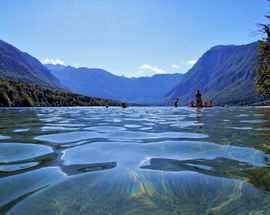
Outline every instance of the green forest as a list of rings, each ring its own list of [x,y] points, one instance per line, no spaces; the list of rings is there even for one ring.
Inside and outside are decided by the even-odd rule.
[[[259,30],[263,33],[264,37],[258,43],[259,45],[257,51],[257,67],[256,84],[257,84],[256,88],[257,92],[264,96],[270,96],[270,24],[268,21],[268,24],[260,24],[261,30]],[[267,19],[270,20],[270,16],[266,16]]]
[[[22,107],[41,106],[39,107],[48,106],[106,106],[104,105],[113,106],[120,106],[121,104],[120,102],[91,97],[75,94],[61,89],[51,88],[34,84],[27,84],[23,82],[19,81],[14,81],[4,78],[0,78],[0,107]]]

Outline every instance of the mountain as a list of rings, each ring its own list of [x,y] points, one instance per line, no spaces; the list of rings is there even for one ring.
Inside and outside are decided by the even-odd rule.
[[[65,69],[66,66],[59,64],[46,64],[44,65],[47,69],[52,70],[60,70]]]
[[[216,46],[207,51],[189,71],[184,76],[179,84],[165,95],[164,104],[171,104],[175,98],[179,97],[182,104],[187,104],[194,98],[195,90],[200,88],[204,99],[213,98],[215,104],[219,105],[224,104],[249,104],[260,100],[263,98],[257,94],[255,90],[255,83],[254,79],[256,72],[256,56],[257,42],[245,45],[238,45]]]
[[[28,54],[1,40],[0,41],[0,76],[5,78],[17,81],[22,81],[28,83],[41,84],[39,85],[54,87],[60,87],[60,83],[57,78],[52,75],[50,71],[35,58]]]
[[[35,84],[30,84],[19,81],[8,80],[4,78],[0,78],[0,107],[10,107],[10,106],[14,107],[43,106],[47,106],[45,107],[52,106],[103,106],[107,105],[112,106],[120,106],[121,104],[120,102],[91,97],[84,96],[68,92],[69,91],[62,90],[58,88],[53,88]]]
[[[73,92],[89,96],[94,96],[103,98],[107,98],[116,100],[120,100],[128,102],[147,104],[158,104],[163,98],[166,92],[167,92],[179,83],[183,75],[181,74],[161,74],[155,75],[151,77],[129,78],[122,76],[116,76],[109,72],[102,69],[94,68],[85,68],[87,67],[76,68],[69,66],[64,67],[60,65],[55,65],[47,64],[47,68],[51,70],[52,74],[56,76],[59,80],[62,85]]]
[[[19,106],[98,106],[103,105],[118,106],[122,104],[120,102],[85,96],[69,92],[63,89],[60,89],[61,85],[57,78],[51,73],[49,69],[40,63],[37,59],[7,43],[1,40],[0,41],[0,107]],[[63,70],[60,65],[58,67]]]

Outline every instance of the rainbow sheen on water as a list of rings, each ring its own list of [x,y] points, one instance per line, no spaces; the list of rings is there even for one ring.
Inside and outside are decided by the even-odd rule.
[[[200,109],[160,107],[134,107],[123,109],[114,107],[82,108],[28,108],[0,109],[0,214],[103,214],[201,214],[270,214],[270,109],[240,108],[222,108]]]

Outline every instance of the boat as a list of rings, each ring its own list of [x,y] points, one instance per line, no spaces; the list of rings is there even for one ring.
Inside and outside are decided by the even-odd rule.
[[[211,108],[215,106],[212,104],[207,104],[205,105],[199,105],[201,106],[194,105],[190,105],[187,107],[194,108]]]

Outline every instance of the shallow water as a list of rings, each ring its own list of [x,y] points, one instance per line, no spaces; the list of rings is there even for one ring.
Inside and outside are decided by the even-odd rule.
[[[0,213],[16,214],[156,214],[270,214],[270,109],[236,108],[218,108],[206,109],[136,107],[127,109],[113,108],[36,108],[0,109]]]

